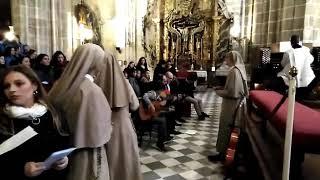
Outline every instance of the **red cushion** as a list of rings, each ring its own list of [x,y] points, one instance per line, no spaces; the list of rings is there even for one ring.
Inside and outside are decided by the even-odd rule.
[[[312,148],[320,148],[319,142],[320,134],[320,112],[312,109],[297,102],[295,102],[294,124],[293,133],[293,143],[307,149]],[[276,92],[272,91],[256,90],[252,90],[250,93],[250,98],[253,103],[264,113],[266,118],[270,115],[274,108],[279,102],[282,97],[282,95]],[[283,103],[283,104],[270,120],[272,124],[276,127],[280,134],[284,136],[285,132],[287,115],[287,109],[288,99]]]

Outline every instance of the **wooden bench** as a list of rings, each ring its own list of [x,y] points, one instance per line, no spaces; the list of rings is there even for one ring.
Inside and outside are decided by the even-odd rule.
[[[293,130],[293,134],[291,164],[291,173],[295,173],[291,177],[297,176],[301,173],[301,171],[305,153],[309,153],[320,154],[320,112],[310,108],[300,103],[295,102],[294,125]],[[252,90],[249,97],[251,105],[253,109],[250,114],[258,115],[262,121],[260,130],[259,129],[253,130],[252,120],[249,121],[251,125],[247,131],[252,134],[252,131],[263,131],[265,122],[268,122],[268,130],[272,129],[277,135],[269,138],[270,133],[265,136],[261,136],[262,138],[258,144],[257,138],[253,137],[250,139],[256,139],[250,143],[255,143],[256,148],[261,152],[265,150],[267,153],[267,145],[271,138],[276,138],[276,141],[280,142],[279,146],[279,150],[283,151],[283,144],[285,135],[287,112],[288,99],[283,103],[275,114],[271,118],[267,119],[276,106],[280,101],[283,95],[273,91],[259,90]],[[270,159],[277,157],[276,153],[272,155],[270,154],[260,153],[259,157],[262,161],[265,160],[271,163]],[[279,155],[280,161],[274,164],[268,165],[266,164],[261,166],[270,170],[273,166],[277,167],[281,160],[281,155]],[[275,147],[270,147],[270,149],[278,149]],[[258,132],[257,132],[252,136],[257,136]],[[256,146],[265,146],[260,148]],[[278,152],[282,154],[283,152]]]
[[[294,125],[293,130],[293,145],[302,148],[307,152],[315,152],[320,153],[320,145],[319,141],[320,137],[320,112],[310,108],[295,101]],[[250,92],[250,96],[249,98],[254,105],[258,108],[261,113],[262,111],[265,117],[271,114],[274,108],[279,102],[283,95],[273,91],[254,90]],[[281,106],[271,119],[268,119],[274,127],[278,130],[279,134],[284,137],[285,133],[287,114],[287,110],[288,98]]]

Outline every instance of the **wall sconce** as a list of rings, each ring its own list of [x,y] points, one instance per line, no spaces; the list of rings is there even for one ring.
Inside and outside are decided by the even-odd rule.
[[[10,29],[8,33],[7,31],[4,35],[6,40],[7,39],[8,41],[12,41],[17,38],[16,37],[15,35],[13,26],[9,26],[9,30]]]

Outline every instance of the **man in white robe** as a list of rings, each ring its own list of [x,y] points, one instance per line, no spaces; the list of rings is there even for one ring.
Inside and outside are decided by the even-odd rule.
[[[292,48],[285,52],[282,59],[281,64],[283,68],[276,76],[282,78],[283,82],[286,86],[287,89],[289,85],[289,71],[292,66],[296,67],[298,71],[298,73],[296,77],[297,83],[296,85],[297,89],[297,96],[299,97],[307,95],[310,91],[309,85],[315,77],[315,75],[311,67],[311,63],[312,63],[314,59],[310,52],[310,49],[307,47],[299,45],[299,36],[295,35],[294,34],[291,38],[291,42]]]

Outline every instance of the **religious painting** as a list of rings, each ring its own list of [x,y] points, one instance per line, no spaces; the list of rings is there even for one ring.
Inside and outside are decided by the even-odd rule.
[[[79,29],[82,29],[86,32],[85,37],[80,37],[80,39],[83,38],[84,43],[93,43],[103,47],[101,41],[101,29],[100,20],[93,10],[91,10],[89,6],[82,2],[81,3],[75,6],[75,16],[79,25]]]

